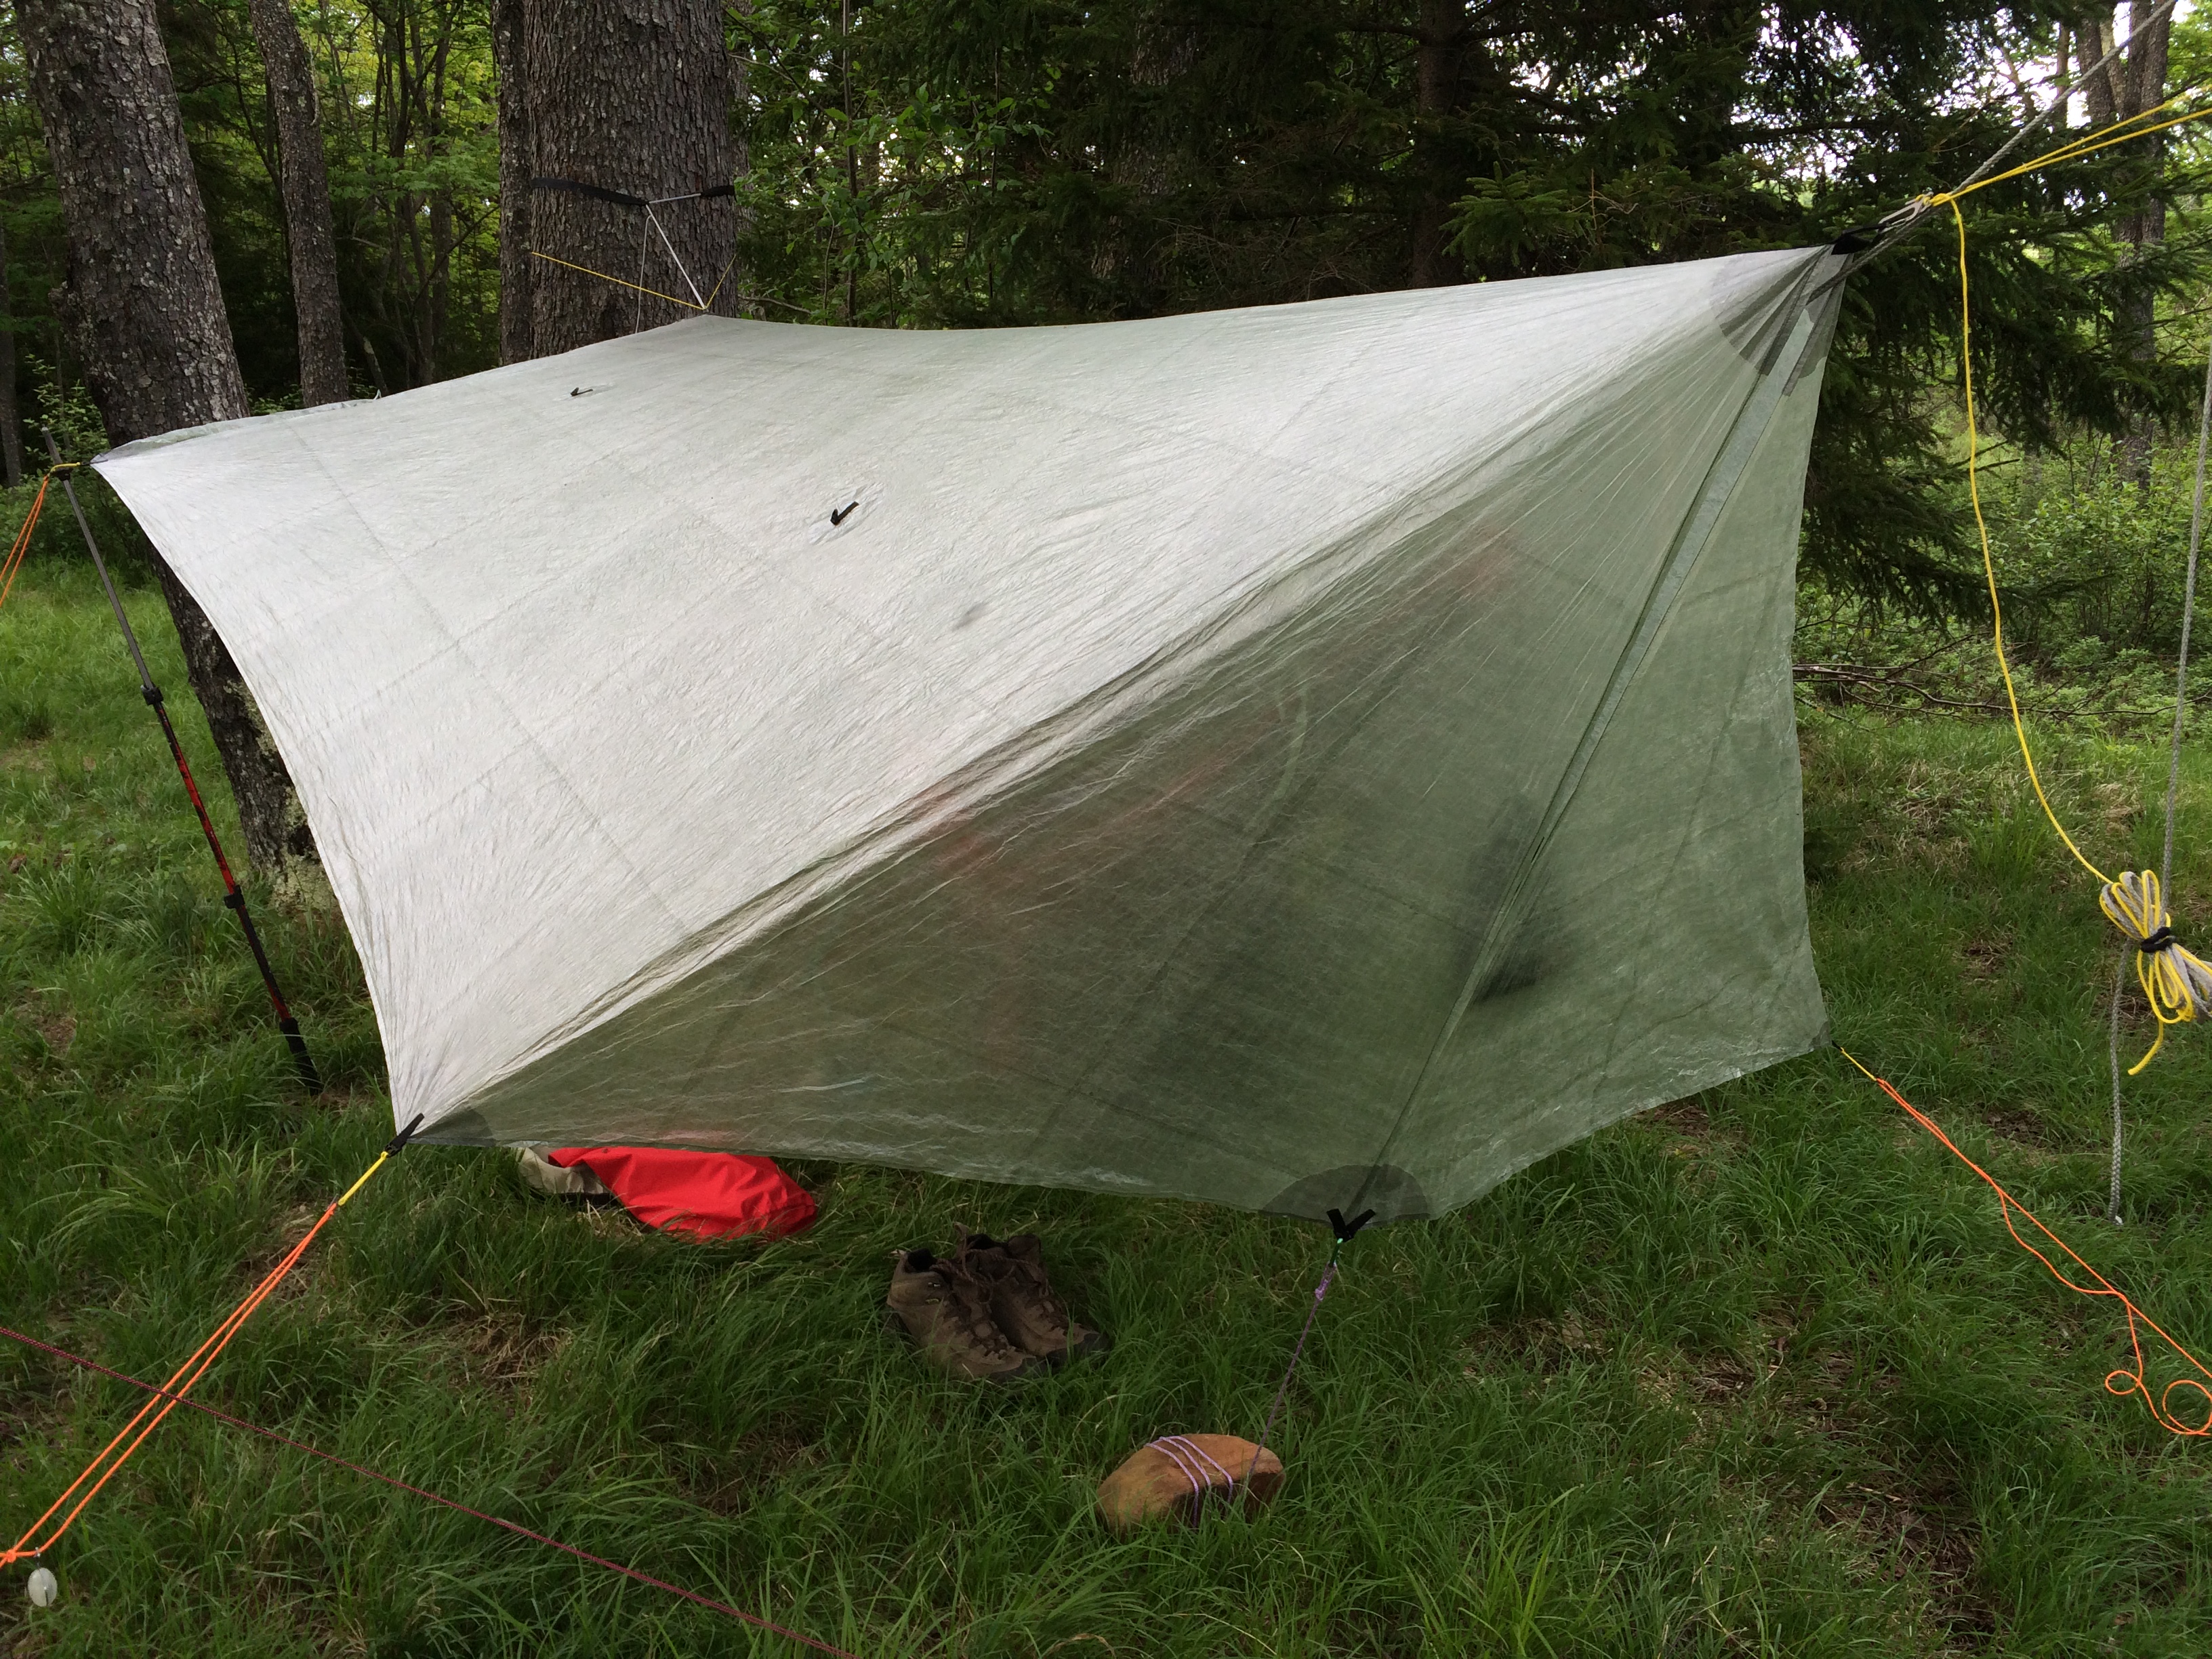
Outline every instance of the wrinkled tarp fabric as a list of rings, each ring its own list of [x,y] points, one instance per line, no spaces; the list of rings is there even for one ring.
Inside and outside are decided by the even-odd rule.
[[[803,1230],[817,1213],[813,1198],[768,1158],[635,1146],[549,1148],[544,1155],[556,1166],[586,1169],[629,1211],[646,1225],[708,1239],[763,1233],[779,1237]]]
[[[1825,1029],[1807,933],[1789,643],[1802,477],[1842,262],[1818,250],[1089,326],[936,333],[829,329],[708,318],[388,398],[200,428],[127,447],[97,464],[222,632],[292,771],[362,958],[383,1035],[396,1120],[426,1115],[425,1140],[652,1144],[838,1158],[1293,1212],[1440,1212],[1609,1121],[1807,1050]]]

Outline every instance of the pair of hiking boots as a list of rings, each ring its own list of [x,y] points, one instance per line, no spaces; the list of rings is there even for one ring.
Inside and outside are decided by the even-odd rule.
[[[1025,1234],[1002,1242],[962,1230],[960,1246],[951,1257],[939,1257],[925,1248],[898,1254],[885,1306],[930,1364],[957,1379],[1010,1382],[1064,1363],[1070,1358],[1103,1353],[1110,1344],[1104,1334],[1077,1323],[1048,1284],[1037,1235]]]

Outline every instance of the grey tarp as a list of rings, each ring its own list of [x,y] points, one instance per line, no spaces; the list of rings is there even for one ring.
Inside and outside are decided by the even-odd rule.
[[[1789,645],[1802,476],[1841,261],[1818,250],[1108,325],[955,333],[843,331],[707,318],[384,399],[226,423],[126,447],[98,463],[228,641],[297,782],[375,1000],[398,1121],[424,1114],[434,1140],[653,1143],[844,1158],[1310,1213],[1365,1202],[1388,1217],[1444,1211],[1618,1116],[1804,1051],[1824,1028],[1806,932]]]

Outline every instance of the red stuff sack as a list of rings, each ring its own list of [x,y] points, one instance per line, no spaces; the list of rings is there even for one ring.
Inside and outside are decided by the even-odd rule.
[[[816,1218],[815,1201],[769,1158],[636,1146],[549,1148],[544,1155],[556,1166],[587,1168],[634,1216],[653,1228],[681,1231],[702,1239],[761,1233],[781,1237],[804,1229]]]

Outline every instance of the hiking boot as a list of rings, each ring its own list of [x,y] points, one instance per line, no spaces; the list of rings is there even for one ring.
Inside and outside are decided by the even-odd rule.
[[[988,1289],[957,1261],[938,1260],[925,1248],[898,1254],[885,1306],[932,1365],[954,1378],[1009,1382],[1044,1368],[1042,1362],[1012,1346],[989,1314]]]
[[[1094,1356],[1104,1353],[1111,1345],[1106,1334],[1076,1323],[1051,1287],[1042,1263],[1039,1236],[1025,1233],[1002,1242],[963,1231],[959,1259],[988,1290],[990,1315],[1013,1345],[1026,1354],[1057,1365],[1073,1356]]]
[[[514,1146],[520,1173],[526,1184],[541,1194],[587,1200],[611,1200],[611,1194],[589,1168],[580,1164],[566,1166],[552,1163],[535,1144],[521,1143]]]

